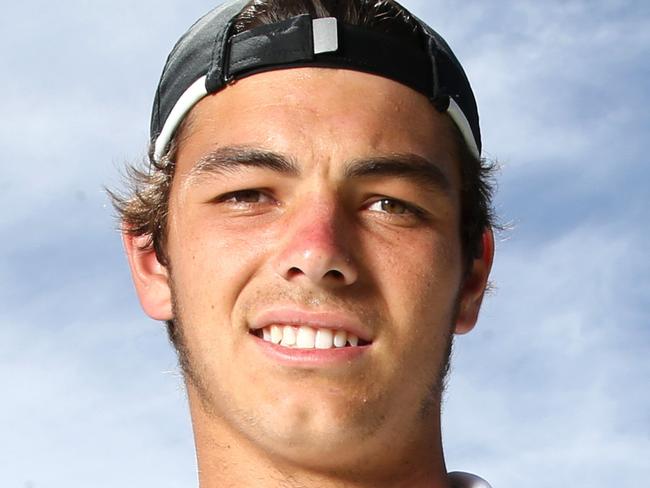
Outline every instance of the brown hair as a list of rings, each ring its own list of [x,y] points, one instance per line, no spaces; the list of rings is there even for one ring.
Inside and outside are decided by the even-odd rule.
[[[423,34],[418,24],[409,13],[392,0],[252,0],[238,16],[234,25],[234,32],[239,33],[264,24],[274,23],[301,14],[308,13],[315,17],[336,17],[343,22],[368,27],[394,36],[405,42],[422,45]],[[166,230],[169,195],[178,145],[191,121],[191,111],[177,131],[165,155],[157,163],[153,157],[153,146],[149,152],[149,161],[145,170],[134,166],[128,166],[126,172],[128,191],[122,194],[108,190],[109,195],[120,219],[123,231],[135,236],[149,236],[148,247],[153,246],[159,261],[165,265],[169,264],[165,250]],[[460,158],[461,186],[461,215],[460,232],[466,268],[471,264],[472,259],[480,254],[483,230],[495,226],[491,202],[494,184],[492,177],[495,165],[474,157],[467,147],[459,131],[455,126]]]

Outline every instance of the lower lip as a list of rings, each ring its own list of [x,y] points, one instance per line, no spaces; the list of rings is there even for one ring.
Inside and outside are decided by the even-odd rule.
[[[295,367],[322,367],[333,366],[352,362],[361,359],[372,345],[341,347],[343,348],[319,349],[304,349],[283,347],[274,343],[268,342],[254,335],[249,334],[261,351],[273,360],[283,365]]]

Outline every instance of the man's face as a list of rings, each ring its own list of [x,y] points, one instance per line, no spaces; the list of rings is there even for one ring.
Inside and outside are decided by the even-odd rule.
[[[459,227],[459,172],[451,122],[433,109],[425,97],[396,82],[355,71],[305,68],[256,74],[202,100],[193,110],[192,123],[180,145],[169,205],[168,247],[175,318],[187,359],[188,386],[193,409],[277,456],[344,466],[391,446],[416,449],[437,429],[439,390],[457,309],[463,302],[463,275]],[[307,324],[321,339],[341,328],[364,338],[357,347],[301,350],[283,344],[272,344],[252,333],[250,329],[274,325],[294,327]]]

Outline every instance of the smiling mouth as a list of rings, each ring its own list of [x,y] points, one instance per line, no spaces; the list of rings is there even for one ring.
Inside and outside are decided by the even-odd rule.
[[[293,349],[332,349],[367,346],[372,343],[359,338],[353,334],[342,329],[318,328],[307,326],[279,325],[271,325],[261,329],[249,330],[249,333],[267,342]]]

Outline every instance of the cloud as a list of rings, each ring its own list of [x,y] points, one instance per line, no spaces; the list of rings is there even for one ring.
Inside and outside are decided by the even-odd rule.
[[[131,480],[157,480],[159,486],[179,486],[193,482],[193,449],[186,403],[178,375],[170,372],[175,370],[173,358],[160,330],[148,322],[103,321],[95,312],[65,324],[51,316],[50,323],[31,321],[3,316],[0,331],[2,366],[0,376],[4,397],[1,426],[4,442],[0,448],[3,486],[21,486],[29,480],[36,486],[93,486],[108,487],[129,484]],[[166,467],[163,474],[158,475],[161,462]]]
[[[650,333],[646,328],[650,315],[643,306],[650,290],[649,266],[643,259],[643,245],[648,233],[620,223],[582,226],[534,249],[514,242],[503,244],[495,272],[498,291],[488,299],[478,330],[474,334],[458,340],[456,346],[456,366],[445,411],[449,456],[456,467],[477,465],[495,486],[546,486],[550,483],[565,487],[579,479],[587,486],[608,486],[608,481],[618,480],[618,486],[629,486],[648,475],[648,465],[640,462],[638,453],[647,450],[650,431],[647,418],[650,395],[639,387],[650,372],[646,358],[650,341]]]
[[[465,66],[478,98],[486,149],[489,154],[519,165],[543,160],[546,164],[579,165],[608,160],[612,149],[621,147],[620,142],[635,140],[649,121],[643,102],[649,98],[640,81],[648,72],[646,60],[650,51],[649,16],[647,6],[636,9],[629,8],[630,2],[519,2],[506,5],[497,2],[469,3],[463,8],[449,2],[442,2],[442,7],[422,8],[435,27],[442,9],[448,16],[439,20],[441,31],[450,30],[450,42]]]

